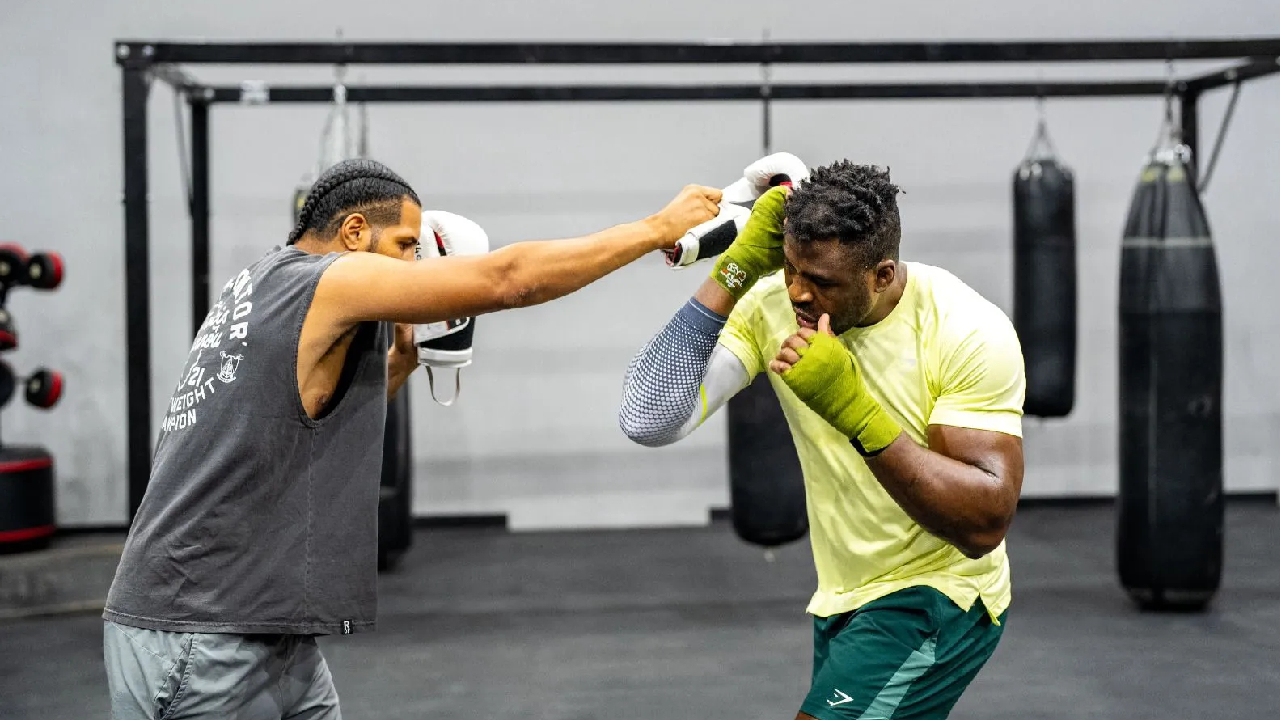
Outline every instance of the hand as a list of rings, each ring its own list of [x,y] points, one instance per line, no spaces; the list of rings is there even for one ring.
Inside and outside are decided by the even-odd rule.
[[[813,344],[812,339],[816,334],[834,338],[834,334],[830,328],[829,315],[824,313],[819,319],[817,329],[802,328],[784,341],[778,354],[769,365],[770,370],[783,376],[797,364]],[[810,370],[809,366],[835,362],[834,368],[828,369],[834,372],[841,372],[843,363],[837,354],[810,355],[810,363],[806,365],[806,373]],[[856,362],[853,369],[856,371]]]
[[[790,191],[789,186],[779,186],[770,189],[757,199],[743,228],[734,241],[719,258],[712,273],[712,278],[736,300],[740,300],[758,279],[782,268],[785,209],[785,200]]]
[[[710,221],[694,227],[670,249],[664,250],[669,266],[678,269],[724,253],[743,230],[750,216],[753,204],[773,186],[784,185],[791,187],[808,179],[809,173],[807,166],[795,155],[784,151],[760,158],[744,169],[742,177],[723,189],[720,204],[720,213]]]
[[[668,266],[678,270],[702,260],[722,254],[732,243],[743,229],[751,213],[750,209],[737,204],[721,201],[719,214],[710,220],[692,228],[672,247],[663,250]]]
[[[802,328],[784,342],[777,356],[770,364],[770,370],[778,374],[795,395],[826,421],[852,440],[859,452],[865,456],[875,455],[892,443],[902,431],[901,427],[868,392],[856,359],[835,337],[830,328],[830,316],[824,313],[819,320],[817,330]]]
[[[659,231],[655,240],[655,249],[664,250],[670,249],[688,230],[713,218],[718,214],[722,191],[718,189],[697,185],[688,185],[665,207],[649,219]]]

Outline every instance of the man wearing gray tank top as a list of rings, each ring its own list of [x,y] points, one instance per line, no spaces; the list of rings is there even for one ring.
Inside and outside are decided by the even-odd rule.
[[[720,190],[690,185],[657,214],[578,239],[516,243],[487,254],[414,261],[422,222],[421,202],[405,180],[377,162],[353,159],[327,170],[311,189],[290,239],[229,280],[199,330],[159,431],[149,484],[129,534],[104,611],[104,652],[113,718],[340,718],[338,695],[315,637],[374,630],[376,610],[377,503],[387,402],[418,365],[411,326],[543,303],[569,294],[654,250],[669,250],[687,230],[717,215]]]

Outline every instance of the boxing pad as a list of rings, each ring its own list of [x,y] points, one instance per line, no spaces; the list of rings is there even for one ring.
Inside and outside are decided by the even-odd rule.
[[[427,369],[433,401],[446,407],[452,405],[460,392],[460,370],[471,363],[475,318],[469,317],[414,325],[414,337],[419,363]],[[484,254],[489,251],[489,240],[484,230],[474,222],[462,216],[442,211],[425,211],[419,241],[416,254],[418,261],[429,261],[435,258]],[[453,369],[455,373],[455,392],[453,398],[446,402],[436,398],[433,369]]]
[[[755,200],[772,187],[783,184],[797,184],[808,179],[809,171],[805,163],[792,153],[780,152],[761,158],[745,168],[742,177],[723,189],[719,215],[689,230],[672,250],[664,251],[668,265],[677,270],[723,253],[736,238],[748,219]]]

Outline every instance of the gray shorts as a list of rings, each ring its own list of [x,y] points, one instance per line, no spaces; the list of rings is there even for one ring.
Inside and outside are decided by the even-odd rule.
[[[240,720],[340,720],[339,700],[330,673],[314,637],[299,635],[241,635],[163,632],[122,625],[107,621],[104,625],[104,655],[113,720],[166,720],[180,718],[236,718]]]

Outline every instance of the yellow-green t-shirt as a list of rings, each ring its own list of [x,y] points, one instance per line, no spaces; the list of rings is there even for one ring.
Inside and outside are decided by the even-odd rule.
[[[851,611],[877,598],[910,586],[927,585],[939,590],[967,612],[979,596],[994,619],[1004,612],[1011,599],[1010,571],[1004,543],[983,558],[971,561],[952,545],[926,532],[891,498],[847,439],[799,400],[775,373],[768,373],[794,438],[805,481],[810,534],[819,585],[807,610],[820,618]],[[869,391],[917,443],[927,446],[927,426],[935,424],[994,431],[1020,436],[1025,383],[1024,364],[1018,337],[1006,314],[946,270],[914,262],[907,264],[907,283],[899,304],[886,319],[870,327],[852,329],[838,338],[860,362]],[[799,330],[781,272],[760,280],[734,308],[719,341],[742,362],[750,376],[766,371],[785,339]]]

